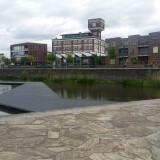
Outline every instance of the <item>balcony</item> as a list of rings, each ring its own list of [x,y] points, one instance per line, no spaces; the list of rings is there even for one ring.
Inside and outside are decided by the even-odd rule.
[[[28,51],[28,48],[25,48],[20,50],[14,49],[12,49],[11,52],[23,52]]]
[[[128,56],[128,52],[122,52],[124,53],[119,53],[119,58],[129,57]]]
[[[139,42],[138,47],[149,47],[149,46],[148,42],[144,42],[146,43],[140,43]]]
[[[119,46],[119,49],[128,49],[128,45],[121,45],[123,46]]]
[[[145,57],[143,56],[149,56],[149,52],[139,52],[138,54],[139,58],[141,56]]]

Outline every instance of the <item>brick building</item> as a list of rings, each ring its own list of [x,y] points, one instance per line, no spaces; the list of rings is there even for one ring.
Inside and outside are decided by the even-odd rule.
[[[69,52],[73,53],[80,52],[92,52],[101,53],[105,53],[105,41],[103,40],[101,40],[101,32],[104,30],[105,26],[105,21],[100,18],[96,19],[89,19],[88,22],[88,28],[90,31],[82,33],[81,32],[77,33],[69,34],[63,34],[61,39],[52,39],[52,52],[61,53]]]
[[[10,46],[10,50],[11,60],[14,56],[17,60],[19,60],[23,57],[27,56],[28,55],[33,55],[35,59],[36,62],[44,62],[46,61],[47,51],[47,44],[44,44],[36,43],[27,42],[25,43],[14,44]]]
[[[130,64],[128,65],[141,64],[145,65],[154,64],[160,64],[160,49],[159,51],[160,45],[160,32],[157,32],[153,33],[148,33],[150,34],[145,36],[137,35],[131,35],[127,37],[129,38],[123,38],[119,37],[107,39],[105,40],[106,44],[106,49],[107,53],[113,46],[115,49],[116,56],[116,60],[115,64],[119,65],[123,65]]]

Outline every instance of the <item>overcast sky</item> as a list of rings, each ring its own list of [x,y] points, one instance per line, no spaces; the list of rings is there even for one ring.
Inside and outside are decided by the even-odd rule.
[[[48,43],[48,50],[51,51],[51,39],[55,38],[64,33],[70,33],[88,31],[88,18],[101,18],[105,20],[106,29],[102,33],[102,39],[121,36],[122,37],[127,37],[128,35],[137,34],[146,35],[150,32],[155,32],[160,31],[160,0],[95,0],[0,0],[0,53],[5,53],[5,56],[9,57],[10,53],[10,44],[20,43],[25,42],[33,42]]]

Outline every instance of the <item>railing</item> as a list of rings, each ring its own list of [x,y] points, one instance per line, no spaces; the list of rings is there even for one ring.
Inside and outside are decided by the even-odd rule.
[[[138,55],[141,56],[149,56],[149,52],[139,52]]]
[[[19,52],[28,51],[27,47],[26,49],[16,50],[17,49],[12,49],[11,52]]]
[[[128,57],[128,53],[119,53],[119,57]]]
[[[150,45],[147,43],[142,43],[138,44],[138,47],[148,47]]]

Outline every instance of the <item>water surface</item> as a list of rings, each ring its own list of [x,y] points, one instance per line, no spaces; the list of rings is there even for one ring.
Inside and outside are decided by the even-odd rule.
[[[125,87],[121,85],[94,85],[90,86],[74,84],[49,84],[49,85],[59,96],[63,98],[80,99],[100,100],[111,101],[125,102],[130,101],[144,100],[151,99],[155,99],[160,98],[160,89],[152,88],[147,88],[129,87]]]

